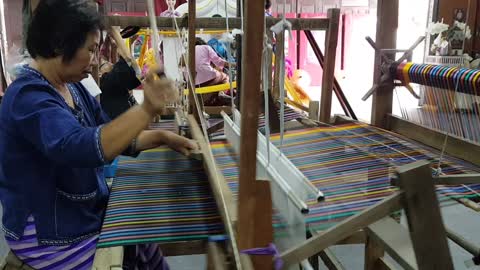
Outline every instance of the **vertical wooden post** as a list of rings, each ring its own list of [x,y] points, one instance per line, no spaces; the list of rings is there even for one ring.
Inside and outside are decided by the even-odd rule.
[[[378,242],[377,240],[367,234],[365,246],[365,262],[364,269],[367,270],[376,270],[383,269],[380,259],[384,256],[384,250]]]
[[[265,25],[264,20],[264,1],[252,0],[245,0],[245,23],[242,50],[242,68],[241,103],[241,148],[240,153],[238,213],[239,217],[238,226],[238,245],[240,250],[261,247],[265,247],[273,241],[273,236],[271,220],[272,216],[271,195],[268,181],[256,181],[256,165],[258,121],[260,102],[258,97],[261,81],[262,51]],[[255,269],[272,269],[272,256],[253,256],[252,261]]]
[[[332,99],[332,94],[335,75],[335,69],[336,53],[338,40],[338,36],[340,13],[340,9],[328,9],[329,26],[327,31],[327,35],[325,47],[325,64],[323,68],[322,86],[322,90],[320,104],[320,116],[319,120],[326,123],[330,122]]]
[[[236,45],[236,56],[237,64],[236,68],[237,86],[237,95],[240,96],[241,89],[242,85],[242,80],[241,82],[242,74],[242,35],[236,35],[235,39]],[[236,3],[237,3],[237,7],[236,16],[239,17],[243,14],[241,8],[243,5],[241,4],[243,0],[237,0]],[[237,106],[237,108],[240,108],[240,99],[236,97],[235,102],[235,106]]]
[[[195,57],[195,47],[196,31],[195,33],[196,28],[195,24],[196,18],[196,1],[188,1],[188,61],[188,67],[190,71],[191,77],[192,75],[191,89],[195,89],[196,68]],[[194,97],[195,93],[193,91],[189,91],[188,98],[189,109],[188,110],[190,114],[193,114],[199,123],[201,123],[196,106]],[[204,104],[200,104],[201,107]]]
[[[441,215],[439,204],[437,200],[430,164],[426,161],[419,161],[403,166],[398,169],[399,181],[399,185],[405,193],[404,202],[408,222],[413,246],[418,266],[418,269],[427,270],[449,270],[454,269],[446,235],[445,229]]]
[[[396,49],[396,41],[398,25],[399,0],[378,0],[377,7],[377,19],[376,42],[379,49]],[[386,127],[386,115],[392,112],[393,92],[394,86],[391,84],[389,85],[380,86],[374,93],[372,99],[372,106],[371,123],[376,126],[384,128]],[[375,85],[380,83],[381,72],[380,68],[381,62],[380,52],[375,52],[374,75],[373,81]]]

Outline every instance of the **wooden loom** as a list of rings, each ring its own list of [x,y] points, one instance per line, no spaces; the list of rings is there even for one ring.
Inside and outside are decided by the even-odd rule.
[[[271,235],[263,233],[271,225],[271,221],[261,222],[253,224],[249,222],[251,213],[264,213],[272,209],[268,194],[270,192],[268,182],[262,181],[256,181],[254,172],[250,168],[255,165],[255,159],[250,156],[255,155],[256,149],[256,140],[258,112],[248,113],[242,124],[242,141],[249,142],[250,148],[242,153],[242,183],[241,187],[240,204],[249,204],[250,208],[239,208],[238,215],[238,225],[234,225],[238,230],[238,244],[241,249],[261,246],[272,242]],[[204,162],[221,215],[226,224],[237,223],[237,210],[234,205],[232,197],[226,185],[219,178],[218,172],[213,171],[213,157],[207,153],[208,146],[197,123],[198,116],[188,115],[192,135],[201,145]],[[259,1],[247,1],[246,8],[247,17],[254,18],[246,20],[245,37],[244,56],[259,54],[254,45],[263,42],[263,34],[258,31],[258,25],[263,23],[263,3]],[[217,29],[225,29],[225,20],[220,18],[202,18],[196,19],[193,15],[186,18],[177,19],[180,27],[189,26],[189,56],[194,55],[194,23],[196,28]],[[244,95],[248,96],[248,92],[254,97],[260,83],[260,75],[261,57],[251,57],[248,63],[252,68],[247,69],[243,76],[249,78],[242,87]],[[338,10],[336,23],[334,18],[324,19],[288,19],[293,25],[293,29],[327,30],[335,28],[331,25],[338,25]],[[135,25],[143,27],[149,26],[147,17],[121,17],[113,16],[107,18],[107,24],[113,26],[122,26]],[[193,243],[193,247],[187,243],[178,243],[184,247],[178,248],[175,244],[164,247],[167,255],[180,255],[191,254],[193,249],[198,249],[192,253],[205,251],[203,244]],[[267,269],[263,265],[271,265],[271,257],[253,258],[253,264],[258,269]],[[173,24],[171,18],[156,18],[159,28],[173,29]],[[241,262],[236,261],[237,269],[240,264],[242,268],[247,269],[251,268],[249,260],[244,260],[245,256],[241,256]],[[229,23],[232,28],[240,28],[240,18],[230,18]],[[267,27],[277,23],[280,19],[267,18]],[[194,70],[194,57],[189,57],[189,64],[190,70]],[[190,11],[195,10],[195,1],[190,1],[189,6]],[[215,245],[209,244],[208,250],[219,250]],[[236,231],[228,231],[232,240]],[[191,108],[189,112],[196,114],[195,108]],[[259,226],[266,226],[264,230],[257,230]],[[256,195],[255,190],[262,190],[261,194]],[[218,254],[213,254],[213,259],[218,258]],[[177,254],[169,251],[180,250]],[[333,69],[328,72],[333,76]],[[328,35],[336,36],[336,32]],[[329,60],[332,66],[334,61]],[[247,67],[247,62],[243,65]],[[242,103],[247,106],[247,102]],[[247,111],[246,107],[242,111]]]
[[[439,253],[445,254],[445,268],[434,268],[438,269],[450,269],[448,263],[449,255],[446,255],[444,230],[441,222],[436,223],[439,217],[438,205],[435,201],[432,182],[425,181],[423,191],[416,187],[412,188],[411,182],[419,176],[426,179],[431,178],[428,173],[426,164],[416,164],[399,170],[399,180],[403,190],[391,196],[382,203],[367,210],[343,222],[331,229],[318,235],[314,235],[309,241],[282,254],[286,263],[291,265],[299,262],[318,253],[322,253],[322,256],[328,256],[324,249],[339,242],[379,219],[400,208],[401,202],[404,198],[417,198],[434,210],[431,211],[432,218],[428,220],[428,224],[418,217],[419,208],[408,204],[412,200],[406,200],[408,214],[411,221],[421,232],[426,228],[438,228],[427,232],[432,234],[433,239],[438,239],[438,245]],[[213,191],[217,200],[226,203],[219,206],[224,222],[238,223],[238,227],[251,231],[246,233],[249,237],[244,237],[243,232],[239,232],[238,241],[241,241],[240,249],[263,246],[272,239],[255,238],[255,233],[262,234],[262,230],[256,230],[252,228],[256,224],[250,224],[251,227],[240,225],[245,224],[245,220],[240,217],[247,214],[247,219],[251,220],[252,213],[271,211],[271,207],[268,207],[269,196],[263,196],[265,205],[256,209],[253,205],[257,199],[262,201],[253,190],[263,190],[261,194],[266,195],[269,189],[265,187],[265,183],[257,183],[254,172],[250,169],[255,165],[256,139],[250,139],[256,136],[257,129],[256,124],[258,113],[252,112],[249,116],[250,121],[243,119],[242,124],[242,140],[251,147],[242,154],[240,183],[244,183],[244,174],[248,174],[250,188],[240,194],[240,205],[250,204],[251,210],[240,209],[241,212],[237,215],[235,206],[231,195],[220,198],[219,193],[228,194],[229,188],[220,181],[211,180],[220,177],[214,166],[215,161],[208,151],[203,151],[204,160],[207,172],[210,176]],[[399,225],[386,218],[368,227],[367,249],[369,259],[367,263],[369,269],[380,269],[376,266],[385,264],[381,257],[382,253],[378,248],[379,242],[387,247],[388,252],[396,253],[398,247],[388,243],[393,239],[385,239],[386,235],[381,231],[393,227],[401,232]],[[331,92],[333,79],[325,83],[324,91],[330,92],[322,94],[324,102],[322,106],[323,117],[327,123],[330,117],[329,100],[331,100]],[[260,83],[260,77],[259,72],[252,68],[250,73],[244,74],[243,78],[248,77],[247,85],[242,85],[242,89],[250,89],[254,92]],[[194,117],[188,116],[193,137],[198,140],[204,150],[209,148]],[[210,257],[212,262],[217,262],[216,266],[212,264],[212,269],[222,269],[222,263],[218,263],[222,256],[217,245],[210,243],[208,248],[211,252]],[[412,244],[419,255],[427,247],[420,245],[427,239],[424,234],[418,233]],[[416,260],[420,269],[434,269],[427,267],[435,258],[422,255],[422,260]],[[398,259],[406,262],[402,266],[412,265],[412,252],[407,259],[406,254],[396,254]],[[251,40],[243,54],[256,53],[250,50],[256,43],[261,44],[258,35],[256,42]],[[264,259],[254,259],[254,264],[258,266],[269,262]],[[246,39],[255,38],[251,33],[249,36],[248,23],[252,23],[255,19],[247,21]],[[404,237],[400,239],[408,239],[408,235],[404,229],[403,234],[396,235]],[[250,0],[246,6],[248,15],[249,8],[253,8]],[[384,4],[383,9],[379,8],[379,14],[389,8]],[[248,268],[249,261],[241,263],[244,268]],[[418,196],[419,192],[428,193],[430,196]],[[355,237],[346,241],[359,241]],[[227,210],[230,215],[229,219],[225,218]],[[330,69],[331,77],[333,77],[333,69]],[[256,59],[260,62],[261,57],[248,59]],[[260,67],[260,63],[257,63],[254,67]],[[167,20],[166,24],[171,23],[171,19]],[[253,16],[249,18],[257,18],[261,16]],[[257,239],[261,243],[253,243]],[[263,233],[266,238],[268,238],[268,234]],[[263,267],[255,269],[268,269]],[[257,28],[259,22],[255,22]],[[331,49],[337,46],[331,45]],[[247,93],[242,91],[243,96]],[[412,269],[417,269],[413,265]],[[329,55],[327,51],[327,60]],[[254,80],[250,79],[259,77]],[[254,10],[252,12],[260,12]],[[253,220],[261,220],[256,218]]]

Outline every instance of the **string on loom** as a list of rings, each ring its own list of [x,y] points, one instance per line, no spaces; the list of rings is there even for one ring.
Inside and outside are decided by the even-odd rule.
[[[411,64],[399,67],[404,75],[403,79],[407,82],[413,82],[424,85],[431,86],[435,86],[447,89],[453,87],[453,95],[456,96],[461,86],[462,86],[462,91],[466,91],[469,89],[474,89],[478,82],[473,78],[478,78],[480,75],[480,71],[469,70],[456,67],[438,66],[422,64]],[[442,96],[443,92],[439,92],[441,97],[436,100],[442,100],[441,96],[447,105],[445,109],[445,130],[447,130],[442,146],[437,164],[437,168],[433,169],[435,175],[442,175],[442,162],[444,158],[446,148],[450,134],[448,126],[450,125],[454,126],[453,131],[462,124],[451,110],[455,105],[455,98],[449,98],[449,94]],[[397,98],[401,108],[402,118],[409,115],[401,104],[399,97],[398,91],[396,91]],[[430,119],[435,119],[434,112],[426,110],[428,112],[421,112],[430,116]],[[473,192],[478,196],[480,196],[480,194],[466,185],[462,184],[462,187]],[[442,113],[442,106],[438,106],[439,114]],[[442,123],[441,119],[438,123]]]
[[[227,57],[227,61],[229,62],[233,59],[230,51],[231,41],[234,37],[230,34],[229,25],[229,18],[228,11],[227,0],[224,0],[225,7],[226,21],[226,33],[227,37],[226,39],[227,47],[226,45]],[[234,98],[233,84],[232,69],[231,64],[228,69],[229,76],[230,92],[231,106],[232,110],[235,107]]]
[[[269,56],[269,50],[273,49],[269,42],[268,37],[266,33],[264,33],[263,54],[262,53],[263,58],[262,65],[262,76],[264,99],[264,107],[265,129],[265,133],[267,152],[267,164],[271,163],[270,162],[270,119],[269,114],[270,116],[269,105],[269,91],[268,87],[269,77],[271,80],[271,73],[269,69],[267,64],[270,60],[268,56]],[[266,17],[264,13],[264,25],[266,25]]]
[[[192,75],[191,71],[187,66],[186,71],[187,75],[187,79],[191,82],[186,84],[189,86],[189,91],[192,91],[194,100],[199,117],[201,121],[201,127],[205,141],[206,145],[210,145],[210,142],[207,129],[207,125],[205,117],[201,108],[199,100],[195,91],[195,81]],[[241,270],[242,268],[240,261],[240,255],[238,251],[238,248],[235,235],[235,231],[230,222],[231,219],[229,211],[225,211],[225,217],[227,221],[225,225],[227,230],[230,234],[231,239],[230,240],[232,246],[233,254],[235,259],[236,269]],[[219,168],[217,167],[216,162],[211,162],[214,171],[217,177],[213,178],[217,181],[216,185],[220,186],[219,180],[220,176]],[[222,207],[227,210],[227,206],[225,202],[225,196],[222,190],[223,189],[219,189]],[[180,32],[179,27],[176,18],[173,18],[177,36]],[[211,147],[207,147],[207,149],[201,149],[204,151],[208,151],[208,156],[213,156],[213,153]],[[184,53],[182,56],[185,64],[187,62],[186,55]]]

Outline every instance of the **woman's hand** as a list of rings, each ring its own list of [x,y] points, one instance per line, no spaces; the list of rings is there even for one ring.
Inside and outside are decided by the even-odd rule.
[[[152,115],[156,114],[163,109],[165,105],[174,102],[178,99],[179,95],[174,83],[172,80],[168,79],[164,76],[158,74],[164,73],[158,69],[151,69],[146,76],[143,84],[144,96],[144,101],[142,104],[142,108]]]
[[[198,145],[195,141],[176,134],[172,132],[168,132],[165,142],[167,146],[176,151],[186,156],[189,156],[192,151],[195,151],[199,149]]]

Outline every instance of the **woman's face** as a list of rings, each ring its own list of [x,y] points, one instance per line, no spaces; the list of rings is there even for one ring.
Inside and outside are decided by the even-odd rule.
[[[77,82],[82,80],[88,77],[88,75],[92,73],[93,67],[96,63],[96,54],[98,49],[100,38],[100,31],[95,31],[88,34],[84,46],[78,49],[75,55],[71,61],[67,62],[62,62],[62,70],[64,81],[71,82]]]

